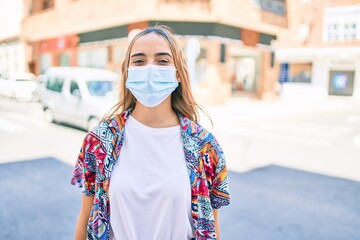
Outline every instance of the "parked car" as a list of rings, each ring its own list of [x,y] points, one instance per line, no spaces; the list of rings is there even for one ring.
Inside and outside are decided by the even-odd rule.
[[[100,120],[117,102],[117,98],[119,75],[111,71],[100,69],[72,67],[53,67],[47,70],[45,74],[41,76],[41,82],[37,89],[37,94],[43,107],[45,117],[48,122],[62,122],[77,126],[88,130],[95,126]]]
[[[40,102],[40,95],[44,88],[43,85],[44,87],[44,75],[42,74],[37,76],[37,82],[36,87],[34,93],[34,99],[36,102]]]
[[[0,96],[9,97],[18,100],[23,100],[28,101],[33,100],[36,86],[36,78],[34,74],[30,73],[5,73],[7,74],[2,74],[0,78]]]

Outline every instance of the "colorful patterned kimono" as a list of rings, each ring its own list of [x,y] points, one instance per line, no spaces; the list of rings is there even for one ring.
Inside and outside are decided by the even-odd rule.
[[[197,123],[184,116],[179,115],[182,140],[191,186],[192,204],[192,217],[195,230],[194,231],[195,240],[216,239],[215,225],[213,209],[217,209],[230,203],[230,198],[226,165],[223,151],[214,136]],[[86,135],[79,155],[74,170],[71,184],[81,187],[85,195],[90,196],[94,196],[94,200],[88,223],[87,232],[87,239],[92,240],[109,240],[110,205],[108,193],[112,170],[118,157],[121,152],[124,136],[124,128],[127,117],[131,114],[131,110],[129,110],[107,121],[103,121]]]

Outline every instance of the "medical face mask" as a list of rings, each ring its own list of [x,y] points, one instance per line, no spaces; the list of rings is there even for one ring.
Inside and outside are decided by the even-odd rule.
[[[178,87],[178,83],[176,77],[176,70],[174,66],[167,66],[147,65],[145,66],[130,66],[128,69],[128,77],[126,81],[126,86],[140,103],[148,107],[154,107],[158,105],[162,102]]]

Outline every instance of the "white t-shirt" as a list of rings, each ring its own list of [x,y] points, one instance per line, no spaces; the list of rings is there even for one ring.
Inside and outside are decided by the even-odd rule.
[[[131,116],[126,120],[124,140],[120,155],[114,167],[111,178],[109,190],[110,210],[110,222],[111,228],[110,239],[119,240],[157,240],[161,239],[184,240],[193,238],[193,226],[191,212],[191,190],[181,138],[180,126],[164,128],[151,128],[141,123]]]

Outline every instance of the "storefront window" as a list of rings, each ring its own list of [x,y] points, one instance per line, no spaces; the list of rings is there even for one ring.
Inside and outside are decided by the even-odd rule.
[[[293,82],[302,83],[311,83],[312,65],[312,63],[292,63],[294,64],[286,63],[282,63],[280,66],[279,83]]]
[[[84,50],[80,50],[78,53],[77,58],[77,62],[80,67],[85,67],[102,68],[106,68],[108,61],[108,49],[106,48],[97,48],[99,49]]]
[[[232,87],[234,91],[253,91],[255,90],[256,68],[256,59],[253,57],[247,57],[243,56],[245,57],[239,57],[234,59],[234,73],[231,79]]]
[[[290,82],[310,83],[311,83],[311,79],[312,65],[311,63],[298,63],[296,64],[291,64],[290,67],[290,79],[289,77]]]
[[[354,86],[354,71],[343,71],[339,70],[337,71],[330,71],[329,78],[329,94],[331,95],[335,95],[350,96],[353,94]]]
[[[46,54],[41,54],[40,59],[40,70],[41,74],[45,73],[47,69],[53,66],[52,60],[52,56],[51,53],[44,53]]]
[[[58,55],[60,56],[58,58],[59,64],[59,66],[70,66],[71,64],[71,57],[70,53],[62,53]]]

